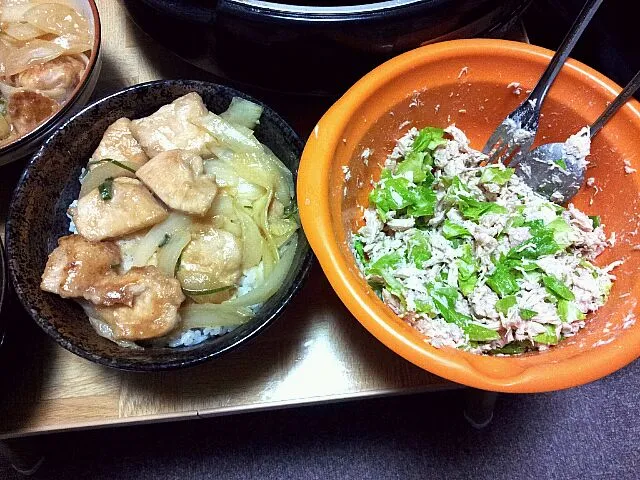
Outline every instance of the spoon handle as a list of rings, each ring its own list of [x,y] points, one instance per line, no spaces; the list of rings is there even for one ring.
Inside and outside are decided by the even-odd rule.
[[[638,71],[631,81],[627,84],[621,92],[615,99],[590,127],[590,137],[593,138],[616,112],[621,108],[640,86],[640,71]]]
[[[547,68],[528,98],[530,100],[534,100],[538,107],[541,105],[551,85],[586,27],[603,1],[604,0],[588,0],[585,4],[562,43],[554,55]]]

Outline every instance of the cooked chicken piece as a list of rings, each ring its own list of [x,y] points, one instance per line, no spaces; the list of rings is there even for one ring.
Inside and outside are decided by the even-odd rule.
[[[81,297],[89,287],[100,279],[116,265],[120,264],[121,259],[119,247],[111,242],[92,243],[79,235],[69,235],[58,240],[58,246],[50,253],[42,278],[41,289],[47,291],[58,294],[63,297]]]
[[[49,97],[33,91],[18,91],[9,96],[7,108],[7,111],[14,127],[20,135],[24,135],[34,129],[58,110],[58,104]]]
[[[29,90],[54,91],[60,91],[56,98],[60,97],[60,101],[66,99],[80,82],[86,66],[82,60],[73,56],[63,55],[47,62],[34,65],[19,73],[14,76],[13,80],[16,87],[22,87]]]
[[[180,320],[178,308],[185,299],[178,280],[163,275],[155,266],[134,267],[123,275],[110,275],[104,277],[87,291],[85,298],[96,305],[95,309],[100,319],[110,326],[116,340],[129,340],[134,341],[154,338],[162,336],[173,330]]]
[[[168,216],[168,212],[139,180],[125,177],[120,177],[113,180],[111,186],[111,199],[104,199],[98,187],[78,200],[76,207],[68,209],[78,232],[90,241],[98,241],[109,238],[114,238],[129,234],[163,221]]]
[[[191,152],[182,150],[170,150],[157,155],[136,172],[137,177],[145,183],[163,202],[173,209],[196,215],[204,215],[210,208],[217,191],[217,186],[213,178],[204,173],[203,166],[203,161],[201,157]]]
[[[188,289],[196,289],[201,285],[206,285],[205,289],[212,289],[235,286],[242,275],[242,244],[237,237],[226,231],[208,227],[194,236],[182,253],[180,265],[177,275],[184,287]],[[198,296],[195,301],[201,300]]]
[[[209,156],[210,152],[206,145],[211,141],[211,136],[199,126],[201,118],[205,116],[208,112],[200,96],[194,91],[177,99],[170,104],[162,106],[159,110],[147,117],[132,121],[131,130],[134,136],[140,143],[150,158],[164,151],[178,149],[190,150],[202,156]]]
[[[95,168],[99,160],[110,159],[122,162],[130,162],[137,167],[144,165],[149,159],[140,145],[133,135],[131,129],[131,120],[124,118],[120,118],[107,128],[100,143],[91,158],[89,169]]]

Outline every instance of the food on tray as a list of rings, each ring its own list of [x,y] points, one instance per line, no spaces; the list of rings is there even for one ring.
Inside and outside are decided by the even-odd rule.
[[[70,98],[80,82],[87,65],[93,42],[93,31],[89,21],[68,2],[61,0],[1,0],[0,8],[0,147],[9,143],[27,134],[57,112]]]
[[[249,320],[260,306],[278,290],[291,266],[296,248],[298,223],[292,174],[272,152],[254,137],[253,131],[262,113],[262,107],[244,99],[234,98],[228,110],[219,115],[209,112],[198,93],[189,93],[145,118],[134,120],[121,118],[109,126],[81,176],[80,196],[68,209],[73,234],[59,239],[57,248],[50,254],[42,279],[41,289],[75,299],[82,305],[98,333],[124,346],[137,347],[153,344],[175,346],[196,344],[211,336],[224,334]]]
[[[453,125],[444,130],[430,127],[418,131],[415,127],[398,140],[369,196],[371,207],[364,212],[365,224],[352,236],[352,247],[360,269],[381,299],[398,315],[427,337],[434,347],[451,346],[477,353],[513,354],[531,350],[543,350],[574,334],[585,325],[586,314],[604,306],[615,278],[610,272],[619,262],[602,268],[591,263],[609,245],[598,216],[586,215],[571,204],[566,208],[550,202],[530,188],[510,169],[501,164],[486,165],[486,155],[471,148],[465,134]]]

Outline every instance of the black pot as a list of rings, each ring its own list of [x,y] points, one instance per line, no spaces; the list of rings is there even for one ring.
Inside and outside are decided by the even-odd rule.
[[[335,1],[284,1],[280,3],[251,0],[219,0],[215,2],[203,0],[125,0],[135,21],[158,41],[193,63],[223,77],[240,83],[281,91],[304,93],[340,93],[364,73],[391,57],[424,44],[448,39],[481,36],[498,36],[518,19],[531,0],[393,0],[374,2],[341,0]]]

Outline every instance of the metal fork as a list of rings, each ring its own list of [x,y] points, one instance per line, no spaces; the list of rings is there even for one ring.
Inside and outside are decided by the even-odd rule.
[[[552,58],[537,84],[524,102],[508,115],[497,128],[491,136],[483,149],[483,153],[489,155],[488,163],[508,163],[512,166],[516,165],[521,157],[531,149],[538,129],[541,106],[551,85],[586,27],[603,1],[604,0],[588,0],[585,4],[559,48]]]

